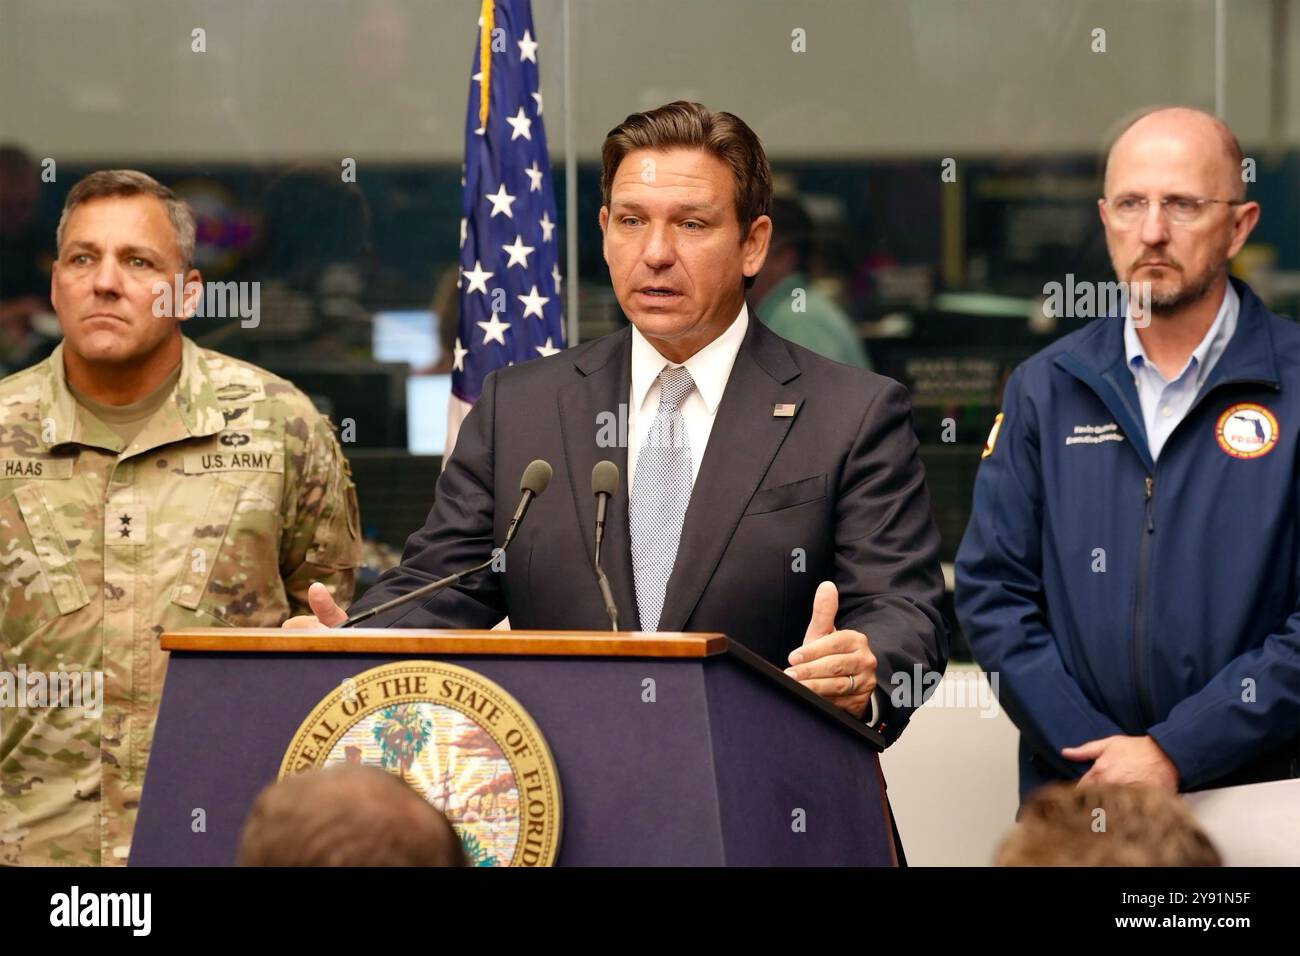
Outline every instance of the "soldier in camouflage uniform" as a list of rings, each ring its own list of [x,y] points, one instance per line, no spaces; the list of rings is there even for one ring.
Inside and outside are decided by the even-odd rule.
[[[272,626],[308,609],[306,590],[313,580],[323,581],[337,601],[350,599],[361,547],[355,489],[331,425],[293,385],[252,365],[200,348],[179,334],[179,316],[193,310],[192,298],[172,313],[155,316],[151,280],[168,281],[179,263],[187,282],[199,277],[191,268],[194,221],[170,192],[142,173],[94,173],[70,192],[60,229],[53,298],[66,339],[49,359],[0,382],[0,674],[103,672],[102,717],[84,698],[79,706],[0,706],[0,864],[123,864],[127,858],[168,657],[158,644],[163,631],[196,626]]]

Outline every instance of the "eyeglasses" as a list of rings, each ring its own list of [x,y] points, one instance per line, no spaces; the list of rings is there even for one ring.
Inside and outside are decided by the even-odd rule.
[[[1182,224],[1188,224],[1196,221],[1202,216],[1206,206],[1213,204],[1223,204],[1232,206],[1244,204],[1244,200],[1224,200],[1177,196],[1168,196],[1159,200],[1159,204],[1170,222]],[[1116,221],[1122,225],[1134,225],[1146,217],[1150,201],[1145,197],[1134,195],[1123,195],[1110,200],[1103,199]]]

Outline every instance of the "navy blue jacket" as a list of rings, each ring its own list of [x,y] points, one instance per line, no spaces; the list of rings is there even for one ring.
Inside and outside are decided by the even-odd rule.
[[[955,607],[980,666],[998,676],[1000,701],[1020,730],[1021,796],[1045,781],[1078,777],[1090,766],[1064,760],[1059,749],[1114,734],[1152,735],[1177,768],[1183,791],[1208,785],[1270,752],[1290,753],[1300,728],[1300,531],[1300,327],[1268,311],[1245,284],[1232,280],[1240,296],[1239,326],[1185,417],[1152,463],[1133,375],[1126,365],[1122,319],[1100,319],[1055,343],[1018,367],[1007,382],[1001,415],[977,475],[971,518],[957,557]]]

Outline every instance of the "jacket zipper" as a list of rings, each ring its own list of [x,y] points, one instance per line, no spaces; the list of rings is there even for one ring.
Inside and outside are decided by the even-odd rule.
[[[1154,710],[1146,677],[1145,655],[1146,609],[1151,544],[1154,533],[1154,476],[1159,466],[1157,462],[1144,480],[1144,499],[1145,521],[1140,534],[1133,633],[1133,662],[1140,709],[1145,725],[1149,726],[1154,723]],[[1214,387],[1198,396],[1166,441],[1165,447],[1168,448],[1174,437],[1209,397],[1225,385],[1252,384],[1278,390],[1276,384],[1267,381],[1238,379],[1219,382]]]
[[[1145,726],[1149,726],[1154,722],[1152,705],[1146,679],[1145,656],[1145,639],[1146,605],[1151,540],[1155,532],[1153,505],[1154,479],[1152,475],[1147,475],[1144,480],[1145,523],[1140,535],[1139,546],[1133,634],[1133,652],[1135,680],[1140,706]]]
[[[1146,595],[1148,584],[1151,539],[1155,532],[1153,504],[1154,476],[1158,469],[1158,463],[1152,463],[1151,474],[1145,476],[1144,485],[1145,525],[1140,534],[1133,636],[1133,662],[1140,707],[1145,723],[1149,726],[1154,722],[1153,707],[1146,679],[1144,644],[1145,640]],[[1280,392],[1280,387],[1274,380],[1244,378],[1225,378],[1199,394],[1166,441],[1166,448],[1209,397],[1227,386],[1252,385]],[[1103,377],[1099,378],[1071,356],[1056,360],[1062,368],[1089,387],[1112,413],[1120,417],[1106,398],[1098,381],[1108,381]],[[1108,383],[1115,392],[1119,389],[1112,383]]]

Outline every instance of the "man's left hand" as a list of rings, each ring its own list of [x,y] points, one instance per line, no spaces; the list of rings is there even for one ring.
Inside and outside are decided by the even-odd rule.
[[[1145,785],[1173,793],[1178,791],[1179,776],[1176,767],[1151,736],[1114,735],[1084,743],[1078,746],[1062,748],[1061,754],[1066,758],[1075,762],[1094,761],[1092,768],[1078,781],[1080,786],[1097,783]]]
[[[788,659],[791,666],[784,673],[858,719],[865,713],[876,684],[876,659],[870,650],[866,635],[856,630],[836,630],[834,622],[838,607],[838,592],[834,582],[824,581],[819,586],[814,598],[812,615],[802,646],[791,652]]]

